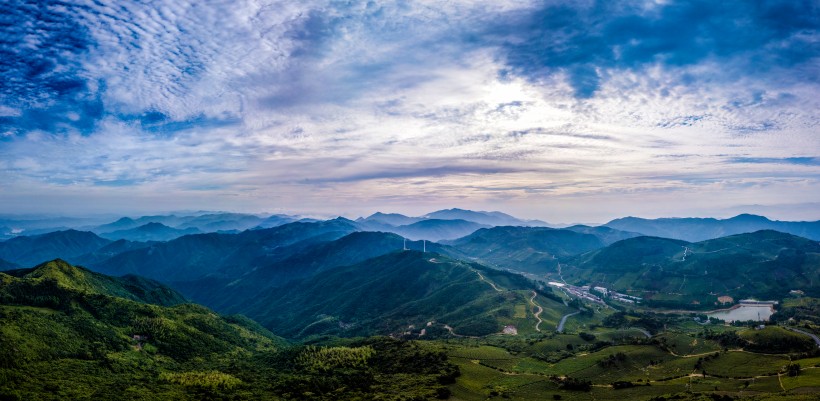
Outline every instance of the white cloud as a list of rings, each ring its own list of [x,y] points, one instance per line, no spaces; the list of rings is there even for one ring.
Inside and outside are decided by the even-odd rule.
[[[80,209],[82,196],[112,207],[200,208],[248,210],[299,209],[363,213],[379,208],[424,212],[441,205],[515,209],[524,215],[559,221],[599,220],[624,214],[702,213],[711,207],[726,209],[755,199],[767,204],[810,202],[818,197],[818,166],[731,163],[733,158],[818,156],[818,84],[763,82],[746,79],[702,85],[685,85],[685,76],[717,74],[722,66],[708,62],[676,69],[658,65],[640,70],[610,71],[593,98],[577,99],[566,75],[558,73],[534,81],[498,73],[506,67],[495,44],[469,38],[502,13],[531,7],[524,3],[439,2],[372,4],[360,1],[342,8],[336,2],[118,2],[116,6],[89,2],[81,15],[97,44],[83,63],[90,82],[102,82],[107,115],[91,135],[50,135],[36,130],[0,144],[4,190],[0,202],[13,209],[46,193],[77,199],[71,206]],[[184,129],[153,132],[122,116],[154,110],[181,121],[203,116],[216,120],[235,119],[237,123],[213,126],[189,121]],[[0,115],[14,115],[15,110],[0,108]]]

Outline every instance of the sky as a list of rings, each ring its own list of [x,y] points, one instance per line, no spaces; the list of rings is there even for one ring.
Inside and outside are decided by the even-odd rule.
[[[767,1],[548,1],[327,1],[199,0],[96,1],[4,0],[0,5],[0,209],[3,213],[134,214],[185,209],[357,216],[379,211],[416,215],[451,207],[501,211],[551,222],[604,222],[617,217],[730,216],[747,211],[785,220],[820,220],[820,3],[813,0]]]

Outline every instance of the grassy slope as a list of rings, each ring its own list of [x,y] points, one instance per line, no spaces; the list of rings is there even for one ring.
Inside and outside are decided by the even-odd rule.
[[[618,242],[606,248],[580,256],[567,264],[563,272],[564,278],[571,281],[601,284],[619,291],[635,290],[649,291],[648,296],[689,302],[693,300],[714,303],[716,296],[709,294],[730,295],[737,299],[746,297],[779,298],[787,294],[790,289],[802,288],[808,291],[820,291],[813,283],[820,282],[820,245],[807,239],[772,231],[762,231],[754,233],[737,235],[696,243],[649,237],[639,237]]]
[[[315,347],[290,346],[254,322],[240,316],[222,317],[201,306],[186,304],[169,307],[138,302],[141,293],[133,293],[129,299],[113,295],[127,295],[131,282],[125,283],[56,261],[31,270],[15,272],[16,276],[0,273],[0,400],[116,399],[133,400],[186,400],[219,399],[244,400],[297,399],[335,400],[340,399],[399,399],[404,396],[430,399],[448,392],[442,385],[452,381],[457,372],[442,353],[408,342],[376,338]],[[148,337],[135,340],[134,334]]]
[[[274,331],[289,337],[300,337],[313,334],[334,334],[351,335],[404,332],[412,324],[417,331],[431,321],[437,322],[436,327],[450,325],[459,335],[483,335],[498,332],[507,324],[516,325],[521,330],[534,330],[535,322],[529,300],[533,284],[519,276],[449,259],[438,254],[406,251],[392,253],[351,266],[332,269],[310,280],[292,284],[285,288],[271,290],[268,294],[243,312]],[[564,305],[550,299],[538,297],[545,309],[565,309]],[[522,304],[526,312],[526,318],[516,318],[516,307],[520,316]],[[497,291],[491,286],[490,281],[502,291]]]

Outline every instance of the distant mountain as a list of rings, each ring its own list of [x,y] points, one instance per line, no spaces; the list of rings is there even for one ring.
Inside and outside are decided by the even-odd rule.
[[[653,237],[638,237],[617,242],[605,248],[581,255],[563,265],[562,276],[570,283],[600,285],[617,291],[630,292],[654,301],[656,305],[680,307],[693,304],[713,305],[719,295],[728,295],[735,298],[780,299],[793,289],[800,289],[809,294],[820,294],[820,243],[804,238],[769,230],[765,230],[693,243],[677,240]]]
[[[297,221],[300,218],[292,216],[278,214],[276,215],[272,215],[266,218],[260,222],[257,226],[257,228],[271,228],[290,223]]]
[[[50,260],[61,258],[68,260],[98,250],[112,241],[98,237],[95,233],[72,230],[67,230],[32,236],[19,236],[0,243],[0,258],[13,263],[24,266],[32,266]]]
[[[808,222],[797,222],[775,221],[770,220],[765,217],[747,214],[742,214],[728,219],[700,218],[675,218],[645,219],[633,217],[620,218],[609,222],[605,226],[625,231],[637,232],[646,235],[692,241],[700,241],[722,237],[730,235],[753,232],[761,230],[773,230],[791,234],[815,240],[820,240],[820,221]]]
[[[579,254],[604,247],[604,242],[595,235],[576,232],[571,230],[540,227],[521,227],[504,226],[481,229],[465,237],[445,242],[454,248],[455,252],[442,251],[458,257],[478,260],[491,266],[536,274],[555,271],[557,264],[557,258],[562,258]]]
[[[278,260],[269,259],[270,263],[250,269],[239,277],[221,280],[210,277],[204,279],[185,282],[173,282],[173,286],[181,291],[195,301],[225,313],[234,313],[241,310],[241,306],[257,296],[257,294],[269,288],[284,286],[295,280],[311,277],[334,267],[349,265],[402,249],[404,243],[403,238],[395,234],[379,232],[354,232],[343,237],[330,241],[322,241],[297,244],[291,255]],[[407,247],[421,249],[423,244],[408,242]]]
[[[627,239],[644,235],[636,232],[623,231],[604,226],[595,226],[595,227],[584,225],[575,225],[563,228],[563,229],[585,234],[590,234],[596,236],[602,241],[605,246],[625,239]]]
[[[238,230],[240,231],[256,227],[266,220],[258,216],[246,214],[234,213],[217,213],[215,214],[208,214],[186,218],[181,223],[173,227],[183,229],[196,228],[203,232],[214,232],[222,230]]]
[[[398,251],[350,266],[334,268],[310,279],[292,283],[283,288],[271,289],[241,312],[278,333],[295,338],[318,334],[330,334],[348,336],[399,333],[425,328],[428,322],[432,322],[430,330],[448,325],[459,335],[485,335],[499,332],[507,325],[516,325],[521,332],[534,331],[535,321],[530,312],[524,317],[516,317],[515,305],[526,305],[534,285],[521,276],[451,259],[441,255],[416,251]],[[539,299],[545,309],[564,310],[564,304],[551,299]]]
[[[140,223],[131,218],[127,217],[123,217],[111,223],[101,225],[94,228],[94,232],[102,234],[122,230],[127,230],[138,227]]]
[[[138,241],[142,242],[153,241],[167,241],[181,237],[181,236],[200,233],[200,230],[196,228],[178,229],[172,228],[160,223],[155,222],[128,229],[119,230],[105,233],[100,235],[104,238],[112,240],[119,240],[123,239],[131,241]]]
[[[412,240],[421,240],[436,241],[459,238],[469,234],[479,229],[487,227],[488,226],[469,221],[459,220],[426,219],[412,224],[396,227],[389,230]]]
[[[369,222],[374,222],[388,225],[393,226],[399,226],[412,224],[424,219],[420,217],[409,217],[401,214],[393,213],[384,213],[378,212],[371,215],[366,218],[362,219],[361,218],[356,220],[358,222],[364,221]]]
[[[264,228],[276,226],[280,224],[271,224],[278,218],[274,215],[267,219],[255,215],[238,213],[210,213],[194,215],[159,215],[143,216],[136,218],[123,217],[111,223],[94,227],[93,231],[100,234],[105,234],[118,231],[134,229],[149,224],[161,224],[171,228],[191,231],[195,229],[205,233],[223,231],[242,231],[260,226]],[[291,219],[287,222],[295,221],[297,219]],[[126,238],[120,236],[116,238]]]
[[[101,262],[121,253],[125,252],[149,247],[152,244],[144,242],[137,242],[125,240],[116,240],[104,246],[89,253],[72,258],[72,262],[78,265],[89,266]]]
[[[465,220],[489,226],[547,226],[547,223],[539,220],[522,220],[501,212],[496,212],[476,211],[455,208],[436,211],[423,216],[426,218],[431,219],[458,220]]]
[[[336,239],[357,230],[354,222],[344,219],[336,219],[314,223],[292,223],[269,229],[251,230],[236,234],[200,234],[184,236],[171,241],[151,244],[147,247],[123,252],[103,261],[89,265],[93,270],[113,275],[136,274],[168,282],[196,280],[210,276],[224,278],[236,278],[252,270],[289,256],[311,241],[318,242]]]
[[[0,271],[16,269],[20,268],[20,266],[2,259],[0,259]]]

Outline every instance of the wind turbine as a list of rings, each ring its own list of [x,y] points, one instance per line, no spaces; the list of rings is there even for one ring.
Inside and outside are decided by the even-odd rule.
[[[406,245],[406,238],[403,237],[404,242],[403,249],[404,251],[408,250],[407,246]]]
[[[427,253],[426,252],[426,240],[423,240],[423,252]]]

